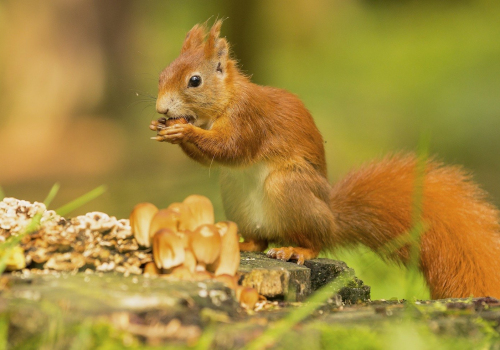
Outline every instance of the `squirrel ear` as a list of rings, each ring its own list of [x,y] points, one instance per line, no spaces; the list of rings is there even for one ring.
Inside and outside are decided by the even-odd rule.
[[[215,49],[215,56],[218,60],[222,60],[224,61],[227,59],[228,55],[228,44],[225,38],[220,38],[222,39],[218,39],[217,42]]]
[[[187,34],[185,39],[181,50],[181,54],[187,51],[195,48],[198,47],[203,44],[206,28],[204,24],[202,25],[196,24]]]
[[[218,71],[216,72],[222,73],[226,69],[228,58],[228,52],[229,52],[228,48],[228,44],[226,40],[226,39],[223,38],[218,40],[215,52],[215,56],[214,58],[218,61],[216,70]]]
[[[228,45],[227,41],[223,38],[218,40],[215,52],[215,56],[214,58],[218,61],[216,71],[220,73],[223,73],[227,67],[228,57]]]

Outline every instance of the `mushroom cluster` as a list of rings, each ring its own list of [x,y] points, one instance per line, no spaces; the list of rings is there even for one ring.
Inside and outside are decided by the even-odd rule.
[[[236,223],[228,221],[219,222],[215,225],[213,206],[208,198],[198,195],[191,195],[182,202],[173,203],[165,209],[159,209],[151,203],[141,203],[135,206],[130,216],[130,224],[136,240],[141,246],[152,248],[154,262],[158,273],[171,274],[179,278],[194,279],[203,279],[224,275],[235,276],[240,263],[239,242]],[[154,268],[146,267],[148,273],[154,273]]]
[[[165,209],[159,209],[151,203],[140,203],[135,206],[130,216],[130,224],[136,240],[142,247],[152,247],[154,263],[147,264],[144,269],[145,274],[161,274],[170,276],[174,278],[190,280],[201,280],[213,278],[224,283],[236,291],[237,298],[243,306],[252,310],[259,299],[259,295],[255,289],[238,286],[236,274],[240,263],[239,240],[236,223],[230,221],[214,222],[214,213],[213,206],[209,199],[200,195],[191,195],[182,202],[173,203]]]

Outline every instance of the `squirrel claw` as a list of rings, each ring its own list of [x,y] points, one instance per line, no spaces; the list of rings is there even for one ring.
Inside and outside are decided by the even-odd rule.
[[[268,257],[277,259],[285,261],[293,260],[297,260],[297,265],[303,265],[305,260],[312,259],[317,257],[318,253],[310,249],[297,247],[282,247],[280,248],[272,248],[268,250],[267,255]]]

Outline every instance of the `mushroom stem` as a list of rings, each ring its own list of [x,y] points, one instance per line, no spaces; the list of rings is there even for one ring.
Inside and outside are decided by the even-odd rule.
[[[211,264],[219,257],[221,249],[221,238],[217,228],[213,225],[202,225],[195,230],[191,235],[189,241],[191,249],[199,266],[206,268],[206,265]]]
[[[160,273],[160,271],[154,262],[148,262],[144,267],[144,272],[143,270],[144,275],[159,275]]]
[[[219,231],[221,238],[221,254],[210,268],[214,271],[216,276],[226,274],[234,276],[239,268],[240,261],[239,238],[237,232],[237,226],[234,222],[228,221],[220,222],[215,225]]]

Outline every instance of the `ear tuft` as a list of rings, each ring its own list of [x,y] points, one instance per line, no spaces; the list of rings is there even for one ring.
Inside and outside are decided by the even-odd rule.
[[[225,39],[219,39],[220,32],[223,20],[217,20],[213,25],[210,30],[208,38],[205,44],[205,55],[208,59],[214,56],[219,56],[219,44],[224,41],[226,49],[227,54],[227,43]]]
[[[185,39],[181,50],[181,54],[185,52],[196,48],[202,45],[204,40],[206,29],[205,23],[201,25],[197,24],[187,33],[187,34]]]

